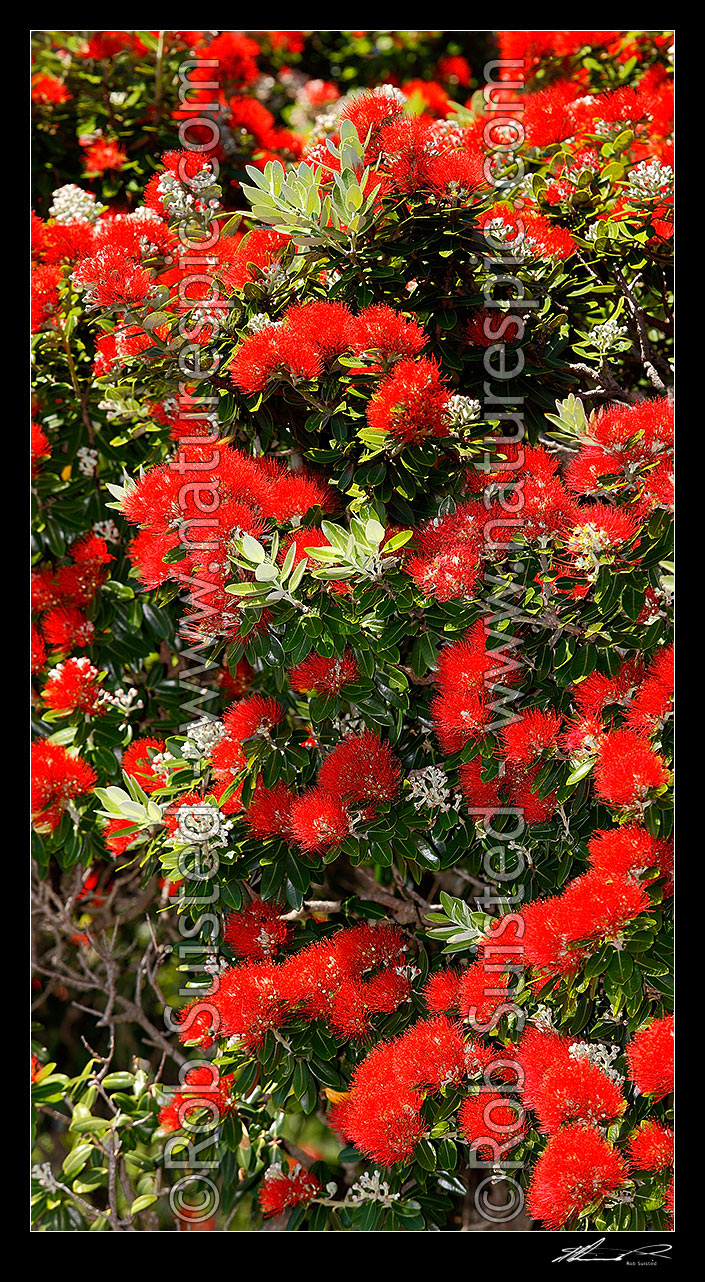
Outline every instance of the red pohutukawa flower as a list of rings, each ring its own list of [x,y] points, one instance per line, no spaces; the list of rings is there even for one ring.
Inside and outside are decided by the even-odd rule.
[[[460,982],[458,1002],[461,1016],[472,1030],[479,1035],[490,1032],[497,1024],[503,1012],[508,1009],[510,983],[508,977],[501,972],[502,968],[495,963],[491,968],[486,968],[481,961],[475,961],[464,973]]]
[[[390,746],[382,742],[373,731],[368,730],[356,735],[351,735],[340,742],[325,758],[319,772],[317,782],[318,787],[349,802],[391,801],[399,794],[402,773],[400,763]]]
[[[373,1160],[384,1165],[390,1165],[409,1157],[428,1127],[420,1112],[425,1095],[462,1082],[467,1074],[465,1042],[458,1026],[443,1016],[420,1021],[395,1040],[380,1043],[354,1071],[349,1097],[333,1107],[330,1116],[330,1125]]]
[[[37,424],[32,422],[30,428],[31,475],[33,479],[38,473],[40,469],[40,461],[45,458],[51,456],[51,447],[48,439],[42,428]]]
[[[85,657],[79,658],[68,658],[50,671],[43,693],[43,698],[50,709],[64,715],[79,711],[87,715],[96,715],[106,710],[103,700],[103,691],[100,680],[100,671]]]
[[[368,405],[367,416],[370,426],[406,444],[431,436],[438,437],[446,435],[448,430],[446,412],[449,400],[449,394],[441,378],[438,364],[432,359],[423,357],[416,360],[404,359],[397,364],[392,374],[382,382]]]
[[[637,1170],[654,1171],[664,1171],[672,1168],[674,1157],[674,1135],[671,1129],[659,1121],[653,1119],[643,1122],[631,1136],[628,1143],[628,1151],[631,1162]]]
[[[568,517],[565,523],[564,542],[573,568],[590,576],[604,559],[612,560],[615,552],[633,539],[639,527],[636,518],[620,508],[612,507],[606,504],[595,503],[581,508],[578,513]]]
[[[233,1088],[234,1080],[232,1075],[220,1076],[217,1066],[211,1065],[190,1069],[186,1072],[182,1089],[174,1094],[173,1098],[160,1110],[158,1118],[161,1129],[169,1133],[193,1125],[192,1113],[202,1109],[207,1117],[206,1125],[215,1125],[234,1108]]]
[[[608,733],[599,748],[597,761],[594,771],[594,784],[596,796],[609,805],[626,809],[637,807],[646,801],[651,791],[664,787],[670,781],[670,773],[663,759],[642,735],[627,729],[619,729]]]
[[[85,300],[90,305],[103,308],[117,307],[130,309],[145,303],[156,287],[153,273],[132,261],[116,248],[109,246],[99,250],[96,254],[81,261],[72,274],[72,281],[75,286],[85,291]]]
[[[641,1094],[652,1096],[655,1100],[659,1100],[672,1091],[674,1082],[674,1016],[665,1016],[653,1021],[634,1035],[627,1044],[626,1051],[630,1077]]]
[[[266,1172],[259,1193],[260,1206],[266,1217],[280,1216],[286,1210],[309,1202],[323,1192],[323,1188],[317,1177],[297,1164],[285,1172],[281,1167],[270,1167]]]
[[[61,745],[44,740],[32,743],[31,756],[31,806],[34,826],[40,831],[52,831],[59,823],[66,807],[72,800],[89,792],[96,786],[97,776],[93,767]]]
[[[598,672],[594,672],[574,688],[574,699],[579,709],[586,715],[599,715],[612,705],[627,705],[643,676],[643,669],[640,660],[626,660],[611,677]]]
[[[336,694],[346,685],[356,680],[359,675],[357,665],[351,651],[347,648],[340,658],[330,658],[314,653],[286,673],[292,689],[302,692]]]
[[[526,1131],[525,1112],[520,1101],[494,1091],[481,1090],[479,1094],[470,1096],[463,1101],[458,1114],[459,1129],[464,1139],[468,1142],[480,1161],[495,1161],[503,1159],[522,1139]]]
[[[462,598],[469,598],[480,574],[481,564],[478,547],[468,542],[463,544],[458,544],[432,554],[410,556],[404,568],[422,591],[442,602]]]
[[[223,933],[225,941],[233,951],[243,957],[258,961],[267,960],[276,955],[288,940],[293,927],[282,919],[282,915],[286,910],[283,905],[263,900],[254,900],[242,910],[228,914],[225,919]]]
[[[127,819],[115,819],[108,821],[103,832],[103,838],[107,850],[114,856],[120,856],[136,841],[144,840],[145,833],[135,829]]]
[[[533,1171],[527,1198],[527,1209],[531,1218],[541,1221],[548,1229],[557,1230],[564,1228],[584,1209],[595,1201],[599,1202],[624,1186],[628,1177],[628,1167],[624,1160],[595,1127],[582,1124],[564,1126],[550,1138]]]
[[[109,171],[122,169],[128,160],[128,155],[116,140],[99,138],[85,147],[84,156],[84,171],[86,175],[96,175]]]
[[[496,777],[486,781],[482,776],[483,766],[481,761],[476,757],[470,761],[461,765],[458,772],[460,787],[463,797],[470,812],[486,813],[487,811],[499,809],[503,804],[500,793],[500,786],[501,780]]]
[[[238,743],[255,736],[267,736],[282,719],[283,710],[280,704],[270,696],[252,695],[232,704],[224,714],[223,725],[228,738]]]
[[[652,736],[662,729],[673,708],[674,682],[674,646],[670,645],[661,648],[652,661],[642,682],[636,692],[625,717],[625,726],[648,736]]]
[[[553,975],[573,974],[597,944],[607,939],[619,943],[621,930],[632,920],[650,907],[650,900],[642,886],[632,878],[595,869],[571,881],[561,895],[532,902],[523,909],[521,914],[525,927],[522,939],[525,963]]]
[[[293,837],[291,826],[291,813],[296,797],[282,782],[268,789],[263,785],[258,785],[253,798],[245,812],[245,822],[252,835],[261,838],[274,836]]]
[[[432,1014],[447,1014],[452,1012],[457,1014],[459,1003],[459,987],[463,972],[457,967],[448,967],[429,976],[423,991],[425,1003]]]
[[[439,692],[431,702],[431,711],[437,736],[442,749],[448,753],[458,752],[472,739],[476,738],[490,719],[489,705],[492,700],[491,682],[498,679],[502,669],[500,659],[486,648],[486,635],[482,621],[478,620],[461,640],[443,648],[437,660],[437,683]]]
[[[531,708],[522,711],[518,720],[504,728],[501,733],[504,754],[507,761],[521,765],[525,765],[535,761],[556,744],[561,724],[561,718],[555,713],[538,708]]]
[[[542,1129],[550,1135],[568,1122],[584,1122],[602,1125],[621,1116],[626,1107],[626,1101],[619,1086],[595,1063],[585,1056],[570,1058],[570,1050],[566,1058],[558,1058],[546,1071],[539,1087],[534,1091],[533,1102]]]
[[[207,1047],[218,1037],[237,1038],[252,1052],[260,1046],[267,1031],[283,1026],[289,1018],[325,1019],[334,1032],[345,1038],[366,1038],[375,1014],[393,1011],[410,996],[410,980],[404,971],[406,944],[397,927],[364,925],[337,932],[330,940],[312,944],[280,963],[265,961],[238,965],[222,973],[217,990],[207,996],[205,1004],[199,998],[181,1011],[182,1040],[194,1040]],[[251,946],[254,930],[249,919],[235,924],[239,939],[245,930]],[[272,925],[271,913],[263,929],[270,932]]]
[[[148,737],[141,737],[132,741],[124,751],[122,757],[122,769],[136,781],[148,795],[160,788],[164,788],[169,783],[169,773],[161,759],[166,750],[164,740]]]
[[[94,625],[76,606],[56,606],[46,612],[42,620],[42,631],[45,639],[51,647],[65,653],[75,648],[84,648],[92,643],[95,631]]]
[[[33,76],[31,90],[31,101],[44,105],[52,105],[62,104],[71,100],[72,95],[60,79],[48,73],[44,73]]]
[[[46,662],[47,654],[43,638],[38,628],[32,622],[31,626],[30,645],[31,671],[33,675],[42,670]]]
[[[229,370],[236,386],[246,394],[263,390],[273,378],[295,383],[315,379],[324,373],[327,366],[339,356],[352,350],[356,334],[354,317],[345,305],[325,302],[314,302],[290,307],[282,319],[249,336],[240,345]]]
[[[420,325],[414,320],[406,317],[389,306],[379,304],[368,307],[360,312],[356,320],[355,328],[354,347],[357,354],[387,363],[392,359],[409,358],[419,354],[426,342],[426,334]]]
[[[348,810],[338,796],[328,792],[321,787],[310,789],[292,803],[289,822],[292,834],[297,842],[305,852],[319,854],[335,848],[351,833],[351,817]]]
[[[610,831],[596,830],[587,842],[591,866],[595,869],[618,878],[643,880],[650,869],[653,877],[670,873],[673,866],[672,846],[666,842],[657,840],[643,828],[636,824],[628,824]]]

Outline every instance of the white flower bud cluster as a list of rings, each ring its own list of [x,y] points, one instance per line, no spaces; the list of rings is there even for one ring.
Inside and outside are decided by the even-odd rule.
[[[98,408],[104,411],[108,422],[113,422],[122,418],[130,418],[134,416],[134,412],[127,407],[107,399],[102,399],[98,404]]]
[[[366,1201],[378,1202],[385,1206],[389,1206],[400,1197],[400,1193],[392,1193],[388,1182],[382,1179],[381,1172],[376,1169],[372,1172],[363,1172],[358,1181],[353,1184],[346,1194],[346,1201],[355,1204],[359,1204]]]
[[[545,1032],[549,1032],[554,1030],[552,1011],[544,1004],[539,1004],[535,1014],[531,1017],[531,1021],[539,1031]]]
[[[339,126],[339,101],[329,105],[315,116],[310,132],[309,142],[314,143],[332,136]]]
[[[371,90],[373,96],[389,98],[396,102],[401,108],[405,108],[407,101],[406,97],[400,89],[390,84],[385,84],[376,87]]]
[[[108,519],[96,521],[92,527],[93,532],[99,537],[104,539],[110,543],[115,543],[119,541],[120,533],[116,524],[112,519]]]
[[[206,201],[207,194],[216,191],[214,173],[209,163],[204,161],[200,171],[187,179],[187,184],[181,181],[177,175],[167,170],[160,177],[157,187],[158,192],[170,217],[183,219],[190,214],[203,209],[207,203],[208,208],[218,208],[220,203],[212,194]]]
[[[97,204],[95,195],[82,189],[74,184],[67,184],[55,190],[52,194],[53,202],[49,209],[49,215],[59,223],[66,224],[76,222],[95,222],[103,211],[104,207]]]
[[[451,147],[460,147],[464,145],[465,141],[465,132],[463,128],[457,121],[448,119],[439,119],[434,121],[429,130],[430,135],[437,141]]]
[[[34,1164],[32,1167],[32,1177],[37,1180],[39,1184],[50,1192],[55,1192],[57,1188],[57,1184],[50,1163],[47,1162],[42,1164]]]
[[[590,341],[597,349],[603,355],[616,345],[621,343],[629,335],[626,326],[620,326],[615,318],[612,318],[593,328],[589,334]]]
[[[246,327],[251,333],[259,333],[266,329],[276,328],[280,328],[284,325],[284,321],[275,321],[265,313],[257,313],[249,318]]]
[[[485,225],[484,233],[496,246],[501,247],[506,245],[510,247],[512,254],[518,262],[526,261],[532,257],[532,253],[538,254],[543,252],[539,246],[532,242],[530,237],[518,235],[516,229],[507,223],[501,218],[494,218]]]
[[[610,1046],[600,1043],[591,1043],[580,1041],[572,1044],[569,1048],[568,1052],[571,1058],[578,1060],[584,1059],[600,1068],[610,1080],[617,1084],[624,1082],[624,1077],[612,1068],[612,1063],[620,1055],[620,1047],[614,1044]]]
[[[259,76],[252,87],[254,97],[263,102],[268,101],[276,84],[275,77],[264,74]]]
[[[227,836],[234,823],[228,819],[216,807],[205,804],[183,805],[176,811],[177,827],[172,837],[173,841],[194,845],[206,843],[222,847],[227,846]]]
[[[655,197],[662,197],[669,193],[673,187],[674,181],[674,171],[670,166],[663,164],[657,159],[640,162],[630,174],[626,193],[632,198],[649,200]]]
[[[449,786],[447,777],[442,768],[434,765],[430,765],[421,769],[411,771],[407,777],[411,788],[411,795],[416,811],[424,807],[431,809],[439,809],[444,813],[453,808],[452,792]]]
[[[480,401],[461,394],[453,394],[450,398],[446,409],[446,413],[452,425],[462,427],[467,426],[479,419],[482,407]]]
[[[189,759],[199,759],[205,756],[209,756],[213,749],[226,733],[222,722],[210,718],[204,717],[189,728],[188,735],[182,749],[183,757]]]
[[[82,475],[89,477],[94,476],[98,465],[98,451],[84,446],[77,451],[78,469]]]
[[[598,527],[593,523],[589,522],[574,530],[569,541],[569,548],[572,553],[579,553],[574,558],[574,564],[577,569],[586,571],[590,574],[596,574],[599,568],[601,556],[611,548],[611,541],[609,533],[605,530]]]
[[[100,701],[117,709],[125,714],[125,719],[122,723],[120,729],[126,726],[129,715],[132,711],[138,711],[144,707],[143,701],[138,698],[138,689],[131,686],[127,691],[120,687],[113,693],[102,691],[100,695]]]

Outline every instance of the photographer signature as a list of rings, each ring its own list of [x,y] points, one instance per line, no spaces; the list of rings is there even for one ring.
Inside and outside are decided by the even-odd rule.
[[[635,1248],[625,1251],[616,1247],[599,1250],[606,1239],[602,1237],[595,1242],[574,1248],[565,1248],[561,1255],[554,1258],[552,1262],[562,1262],[605,1261],[616,1262],[625,1260],[630,1257],[640,1257],[644,1259],[668,1258],[672,1248],[671,1244],[665,1243],[656,1243]]]

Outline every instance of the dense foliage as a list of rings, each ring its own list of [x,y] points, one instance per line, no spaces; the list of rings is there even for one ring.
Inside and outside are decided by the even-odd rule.
[[[223,32],[38,32],[32,82],[36,173],[33,224],[33,842],[37,1019],[32,1072],[37,1121],[34,1211],[39,1230],[262,1229],[365,1231],[465,1230],[479,1223],[553,1229],[662,1229],[672,1227],[672,402],[671,398],[672,44],[669,32]]]

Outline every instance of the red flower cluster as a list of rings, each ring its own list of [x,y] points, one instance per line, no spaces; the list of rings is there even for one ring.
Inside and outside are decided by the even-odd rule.
[[[490,706],[492,697],[490,682],[499,675],[496,665],[497,661],[486,645],[487,638],[482,620],[478,620],[461,640],[443,648],[438,656],[436,681],[439,693],[431,701],[431,713],[440,747],[447,753],[454,753],[462,750],[470,741],[478,738],[491,717]]]
[[[278,953],[286,943],[292,931],[292,926],[282,919],[282,915],[285,910],[282,905],[262,900],[254,900],[242,910],[228,914],[225,918],[223,936],[225,941],[232,951],[243,957],[256,961],[268,960]]]
[[[101,683],[99,670],[85,657],[67,659],[49,672],[42,694],[44,700],[50,709],[63,715],[69,715],[77,711],[89,716],[99,715],[106,710],[103,697],[104,693]]]
[[[527,1209],[530,1217],[539,1220],[549,1229],[558,1230],[566,1227],[587,1206],[623,1188],[629,1175],[626,1162],[595,1127],[583,1124],[564,1126],[550,1138],[533,1171],[527,1199]]]
[[[297,1164],[293,1166],[285,1172],[281,1167],[271,1167],[266,1171],[259,1192],[259,1203],[266,1217],[280,1216],[286,1210],[309,1202],[324,1191],[317,1177]]]
[[[658,1101],[673,1090],[674,1080],[674,1016],[666,1016],[655,1020],[635,1034],[627,1044],[626,1053],[631,1078],[640,1093],[651,1096]]]
[[[496,1091],[481,1090],[479,1094],[469,1096],[463,1101],[458,1114],[458,1126],[463,1137],[477,1154],[478,1159],[484,1162],[496,1160],[499,1148],[503,1159],[522,1139],[526,1131],[525,1114],[521,1102]]]
[[[619,942],[620,933],[627,924],[642,912],[648,911],[651,902],[643,886],[631,877],[594,869],[572,880],[560,895],[534,901],[521,911],[525,927],[523,938],[525,962],[547,976],[572,974],[595,948],[605,941]]]
[[[576,243],[568,230],[551,223],[545,216],[529,211],[518,214],[512,206],[497,203],[480,216],[479,224],[494,251],[506,248],[516,254],[526,253],[532,257],[540,259],[547,258],[564,260],[576,253]]]
[[[629,880],[645,880],[650,869],[649,880],[661,876],[669,876],[673,867],[672,843],[656,840],[644,828],[632,823],[609,831],[595,830],[588,842],[591,868],[608,875]]]
[[[42,73],[34,76],[32,80],[31,93],[31,99],[33,103],[55,106],[70,101],[72,96],[61,80],[49,73]]]
[[[631,1161],[637,1170],[650,1171],[664,1171],[672,1168],[674,1156],[674,1135],[670,1128],[653,1118],[642,1123],[629,1139],[628,1150]]]
[[[428,437],[442,437],[447,435],[449,424],[446,412],[450,397],[435,360],[422,357],[416,360],[406,359],[399,361],[394,370],[380,385],[368,405],[367,416],[370,427],[403,443],[412,443]]]
[[[323,1019],[338,1036],[350,1039],[366,1039],[375,1015],[394,1012],[409,996],[411,987],[405,968],[406,945],[400,931],[394,925],[362,925],[340,930],[329,940],[311,944],[281,963],[269,961],[238,965],[222,973],[205,1009],[201,998],[183,1009],[181,1039],[208,1046],[217,1038],[237,1037],[248,1052],[256,1052],[268,1031],[282,1027],[294,1016],[310,1020]]]
[[[639,732],[623,728],[608,733],[600,744],[594,774],[595,793],[599,799],[616,808],[637,809],[647,800],[651,791],[663,788],[670,780],[670,773],[663,759]]]
[[[372,821],[376,812],[375,803],[391,801],[398,795],[401,782],[401,767],[393,751],[370,730],[343,739],[324,759],[315,784],[298,797],[281,783],[269,788],[259,785],[245,815],[246,824],[255,837],[277,836],[299,845],[306,853],[319,854],[332,849],[349,836],[356,821]],[[216,747],[212,759],[217,765],[226,749],[227,739]]]
[[[56,568],[49,566],[43,566],[32,572],[31,591],[32,609],[42,616],[57,607],[85,608],[93,599],[107,577],[107,564],[114,559],[107,549],[107,542],[91,532],[72,542],[69,552],[73,564]],[[44,618],[39,624],[43,628]],[[77,622],[75,614],[72,619]]]
[[[618,1083],[590,1058],[591,1048],[589,1044],[569,1040],[555,1033],[529,1028],[523,1035],[516,1052],[524,1072],[524,1102],[537,1113],[541,1129],[548,1135],[555,1134],[562,1126],[572,1123],[583,1123],[600,1126],[619,1118],[626,1109],[626,1100]]]
[[[308,693],[338,694],[344,686],[357,680],[359,673],[356,662],[350,649],[346,648],[341,658],[330,658],[314,653],[286,673],[293,690]]]
[[[460,1027],[443,1016],[419,1021],[398,1038],[380,1043],[354,1071],[349,1097],[332,1106],[330,1125],[371,1159],[385,1166],[409,1158],[428,1127],[421,1110],[425,1096],[440,1091],[443,1087],[460,1085],[467,1076],[466,1047]]]
[[[330,487],[304,471],[292,472],[272,459],[252,458],[225,445],[211,451],[207,446],[192,445],[193,459],[187,458],[182,448],[169,462],[154,467],[127,491],[121,505],[126,518],[142,527],[129,552],[146,586],[153,588],[171,578],[191,590],[196,604],[190,610],[192,625],[198,631],[237,633],[237,618],[233,608],[234,598],[224,590],[227,583],[241,574],[229,565],[233,539],[244,533],[260,538],[265,536],[269,523],[285,523],[304,516],[312,507],[332,508]],[[179,548],[183,558],[176,561],[167,559]]]
[[[95,631],[93,623],[75,606],[56,606],[46,611],[42,619],[42,632],[45,640],[52,649],[64,654],[75,648],[83,649],[92,643]]]
[[[584,444],[566,468],[565,477],[568,488],[576,494],[615,498],[620,501],[628,501],[640,515],[648,515],[654,508],[671,506],[673,499],[673,462],[674,407],[670,401],[665,398],[644,401],[634,406],[611,406],[590,418]]]
[[[182,1090],[175,1093],[167,1105],[161,1107],[158,1118],[160,1127],[168,1133],[192,1126],[190,1115],[201,1109],[207,1113],[207,1129],[214,1128],[224,1116],[235,1107],[233,1092],[234,1079],[232,1075],[221,1076],[217,1067],[212,1064],[187,1070],[185,1075]]]
[[[169,774],[162,758],[165,751],[165,744],[163,740],[150,737],[141,737],[132,741],[123,752],[121,765],[124,772],[136,780],[146,794],[150,794],[166,786],[169,781]]]
[[[289,307],[283,317],[244,339],[238,348],[230,370],[235,386],[246,394],[263,391],[273,379],[293,383],[318,379],[341,355],[354,355],[386,365],[402,357],[414,368],[415,362],[405,359],[417,353],[425,343],[425,334],[418,324],[386,306],[375,306],[362,309],[356,318],[345,305],[325,302],[313,302]]]
[[[115,139],[99,138],[85,144],[84,161],[84,173],[88,176],[94,176],[109,171],[122,169],[128,160],[127,153]]]
[[[61,745],[45,740],[33,742],[31,750],[31,807],[34,827],[41,832],[51,832],[60,822],[66,806],[76,798],[91,792],[98,779],[93,767]]]

